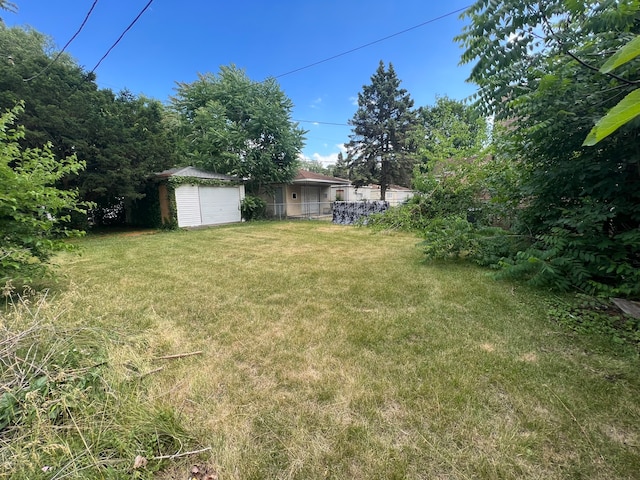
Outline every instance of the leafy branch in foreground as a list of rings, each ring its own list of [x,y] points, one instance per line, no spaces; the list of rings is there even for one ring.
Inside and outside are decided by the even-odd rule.
[[[608,111],[596,124],[590,132],[582,145],[593,146],[608,136],[622,126],[628,123],[640,114],[640,90],[636,89],[629,93],[617,104]],[[637,36],[623,46],[599,69],[601,73],[606,74],[636,58],[640,53],[640,36]]]
[[[86,204],[79,202],[76,191],[58,189],[55,184],[68,175],[75,174],[84,169],[84,164],[72,156],[62,160],[57,160],[49,144],[40,149],[34,148],[22,148],[19,142],[24,136],[24,128],[20,126],[16,128],[11,127],[23,107],[18,106],[0,116],[0,176],[3,184],[0,199],[0,282],[13,281],[20,283],[30,283],[47,272],[46,264],[54,251],[73,248],[64,240],[69,237],[83,235],[81,231],[68,228],[66,224],[72,211],[85,213]]]

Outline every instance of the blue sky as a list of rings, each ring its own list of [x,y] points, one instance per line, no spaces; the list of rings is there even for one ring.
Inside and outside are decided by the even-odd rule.
[[[262,0],[238,0],[230,2],[154,0],[148,9],[96,71],[98,86],[118,91],[124,88],[167,102],[177,83],[196,80],[197,73],[217,72],[220,65],[234,64],[245,70],[251,79],[258,80],[274,75],[294,104],[293,118],[297,120],[346,124],[356,110],[355,100],[363,85],[368,84],[380,61],[392,62],[398,76],[418,106],[434,104],[437,95],[463,99],[475,91],[475,86],[465,82],[471,66],[459,66],[461,48],[452,40],[464,27],[458,13],[335,59],[288,75],[283,74],[415,26],[469,5],[472,0],[440,2],[424,0],[326,0],[322,1]],[[80,64],[90,71],[149,0],[99,0],[83,30],[67,50]],[[7,25],[28,25],[51,36],[58,48],[62,48],[84,20],[94,0],[13,0],[18,6],[18,13],[0,12]],[[303,154],[326,164],[332,162],[350,133],[350,126],[301,122],[301,126],[309,131]]]

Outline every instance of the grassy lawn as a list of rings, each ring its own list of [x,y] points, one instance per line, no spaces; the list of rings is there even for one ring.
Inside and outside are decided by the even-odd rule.
[[[245,224],[204,230],[158,233],[153,235],[92,237],[82,240],[83,255],[62,254],[57,260],[67,279],[55,295],[55,301],[67,306],[59,321],[82,323],[116,332],[128,341],[109,346],[113,368],[132,363],[141,371],[153,370],[152,356],[202,350],[203,354],[165,362],[164,369],[144,378],[150,387],[147,401],[172,406],[201,445],[213,447],[200,461],[216,469],[221,480],[279,478],[318,479],[422,478],[426,479],[567,478],[640,478],[640,362],[636,353],[593,339],[575,336],[546,320],[543,295],[488,278],[485,271],[463,264],[423,264],[415,237],[402,234],[373,234],[368,230],[314,222]],[[189,457],[169,465],[164,478],[187,478]]]

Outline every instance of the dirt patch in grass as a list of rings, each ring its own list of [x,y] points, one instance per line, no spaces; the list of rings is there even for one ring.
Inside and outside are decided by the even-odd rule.
[[[538,355],[534,352],[529,352],[520,356],[519,358],[523,361],[531,363],[537,363],[538,361]]]
[[[496,348],[493,344],[488,343],[484,343],[480,345],[480,349],[486,352],[492,353],[495,352]]]

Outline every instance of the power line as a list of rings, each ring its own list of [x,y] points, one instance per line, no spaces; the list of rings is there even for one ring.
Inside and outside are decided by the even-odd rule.
[[[150,6],[154,0],[150,0],[129,25],[122,33],[114,43],[107,51],[89,73],[94,73],[95,71],[117,45],[128,31],[132,28],[139,19]]]
[[[466,10],[472,6],[470,5],[444,14],[403,30],[365,44],[313,63],[295,69],[281,74],[272,78],[278,78],[289,75],[338,58],[381,42],[419,28],[442,19]]]
[[[65,45],[62,49],[48,65],[36,74],[30,77],[22,80],[26,82],[33,80],[38,77],[48,70],[60,57],[66,49],[73,41],[77,37],[84,27],[98,2],[98,0],[94,0],[94,1],[79,28],[71,38]]]

